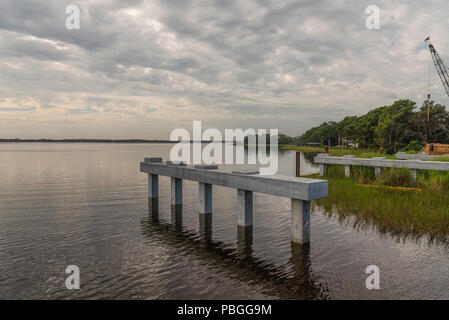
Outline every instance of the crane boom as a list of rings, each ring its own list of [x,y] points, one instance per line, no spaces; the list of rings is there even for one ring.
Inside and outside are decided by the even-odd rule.
[[[438,74],[444,87],[447,94],[449,97],[449,78],[448,69],[432,44],[429,44],[429,49],[431,53],[432,59]]]

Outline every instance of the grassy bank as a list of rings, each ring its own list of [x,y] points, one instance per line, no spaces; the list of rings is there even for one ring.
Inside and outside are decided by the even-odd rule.
[[[434,192],[430,189],[412,190],[391,189],[386,186],[380,186],[376,188],[367,188],[359,185],[350,179],[339,177],[328,177],[329,185],[329,194],[327,198],[318,200],[315,204],[324,208],[329,215],[337,214],[340,220],[355,219],[356,226],[361,228],[375,226],[379,231],[392,233],[402,237],[418,237],[426,235],[433,239],[447,243],[449,239],[449,197],[447,192],[441,193]]]
[[[398,187],[406,187],[421,188],[433,192],[449,193],[449,172],[442,171],[418,170],[416,182],[411,178],[411,170],[406,168],[383,168],[382,174],[376,178],[373,167],[367,167],[353,166],[351,169],[351,173],[350,178],[346,178],[357,184],[371,184]],[[328,176],[332,178],[344,178],[344,166],[334,166],[330,165],[328,171]]]
[[[335,147],[331,147],[329,150],[329,156],[333,156],[354,155],[359,158],[385,157],[391,159],[395,159],[397,158],[393,155],[384,154],[374,150],[368,149],[347,149]],[[325,152],[325,148],[319,147],[309,147],[290,145],[282,145],[279,147],[283,150],[292,150],[297,151],[317,153],[321,153]]]
[[[412,179],[410,169],[384,168],[382,174],[376,178],[374,168],[352,166],[350,179],[344,176],[344,166],[330,166],[326,178],[329,182],[329,194],[327,198],[318,200],[315,204],[324,208],[329,215],[338,215],[339,219],[354,222],[356,226],[361,228],[374,226],[381,232],[387,232],[395,234],[401,237],[416,237],[427,236],[432,240],[437,240],[449,244],[449,172],[419,170],[416,181]],[[373,150],[361,149],[355,149],[329,148],[329,156],[354,155],[359,158],[385,157],[391,159],[395,159],[394,155],[386,155]],[[324,148],[308,147],[302,147],[290,145],[280,147],[285,150],[295,150],[305,152],[324,152]],[[449,157],[441,157],[433,161],[449,161]]]

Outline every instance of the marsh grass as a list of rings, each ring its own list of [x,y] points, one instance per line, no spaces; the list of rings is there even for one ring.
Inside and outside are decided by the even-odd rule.
[[[359,158],[385,157],[389,159],[396,159],[395,155],[390,155],[382,153],[368,149],[347,149],[343,148],[333,147],[329,149],[329,156],[333,156],[354,155]],[[279,147],[283,150],[290,150],[315,153],[321,153],[325,152],[325,148],[319,147],[307,147],[291,145],[283,145]]]
[[[399,187],[422,188],[434,192],[449,192],[449,172],[442,171],[420,170],[418,172],[416,181],[413,181],[411,174],[411,170],[406,168],[383,168],[381,175],[375,178],[374,167],[369,167],[353,166],[351,169],[351,176],[347,179],[352,181],[357,184],[372,184]],[[328,171],[328,177],[344,178],[344,166],[336,166],[330,165]]]
[[[432,158],[434,159],[428,159],[424,161],[434,161],[449,162],[449,156],[440,156],[442,157]]]
[[[432,241],[439,241],[449,245],[449,172],[425,170],[418,170],[416,182],[411,178],[411,170],[406,168],[383,168],[381,175],[376,178],[373,167],[352,166],[350,178],[344,177],[344,166],[329,165],[328,174],[324,178],[329,180],[329,197],[316,201],[314,205],[322,207],[330,216],[337,215],[339,220],[351,222],[358,228],[367,228],[374,227],[381,232],[385,232],[402,237],[420,238],[425,236]],[[359,158],[386,157],[392,160],[396,157],[369,150],[358,150],[331,148],[329,152],[330,156],[339,156],[351,154]],[[307,152],[324,152],[324,148],[295,147],[288,150],[297,150]],[[375,185],[377,188],[364,188],[358,184]],[[449,157],[441,157],[433,161],[449,161]],[[401,189],[392,187],[405,187],[418,189]]]
[[[403,237],[420,237],[426,235],[432,240],[438,240],[447,243],[449,232],[449,197],[447,192],[435,192],[431,189],[424,189],[420,192],[411,190],[405,190],[391,189],[386,186],[381,186],[377,188],[364,188],[359,186],[351,179],[335,176],[329,176],[329,197],[319,200],[314,204],[323,208],[331,216],[337,214],[340,220],[348,220],[353,219],[358,227],[367,227],[374,226],[381,232],[388,232]],[[394,179],[402,180],[405,173],[393,174]]]

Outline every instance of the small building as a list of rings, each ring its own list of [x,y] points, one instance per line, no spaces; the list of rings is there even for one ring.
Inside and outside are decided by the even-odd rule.
[[[428,143],[423,149],[418,152],[418,154],[438,155],[449,155],[449,146],[448,144],[432,143]]]

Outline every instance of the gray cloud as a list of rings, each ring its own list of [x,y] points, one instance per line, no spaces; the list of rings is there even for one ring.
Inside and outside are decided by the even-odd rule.
[[[36,107],[31,107],[27,106],[25,107],[0,107],[0,111],[17,112],[25,112],[32,111],[36,110]]]
[[[9,137],[17,134],[13,128],[22,127],[21,135],[28,137],[40,136],[43,131],[36,130],[36,124],[51,125],[53,134],[60,127],[61,137],[74,131],[64,130],[65,124],[72,123],[88,137],[99,136],[114,126],[116,137],[144,137],[167,138],[171,129],[187,125],[193,120],[203,120],[207,125],[221,128],[241,126],[275,127],[293,136],[323,121],[338,120],[345,116],[364,113],[374,106],[389,104],[396,98],[410,98],[420,102],[429,90],[438,102],[447,103],[447,98],[437,76],[432,68],[431,87],[427,85],[429,54],[421,43],[429,34],[443,57],[449,56],[449,44],[446,40],[448,2],[441,0],[427,4],[421,1],[377,1],[381,11],[381,30],[371,31],[365,28],[365,8],[371,1],[298,0],[208,1],[164,0],[142,1],[121,1],[117,0],[77,1],[81,11],[81,30],[65,29],[65,7],[73,2],[56,0],[1,0],[0,6],[0,110],[5,120],[0,127],[0,135]],[[38,108],[26,109],[27,104]],[[22,112],[27,116],[17,117]]]
[[[70,114],[78,115],[89,114],[96,113],[98,112],[97,109],[94,108],[90,106],[85,106],[87,107],[76,109],[69,109],[66,111]]]

